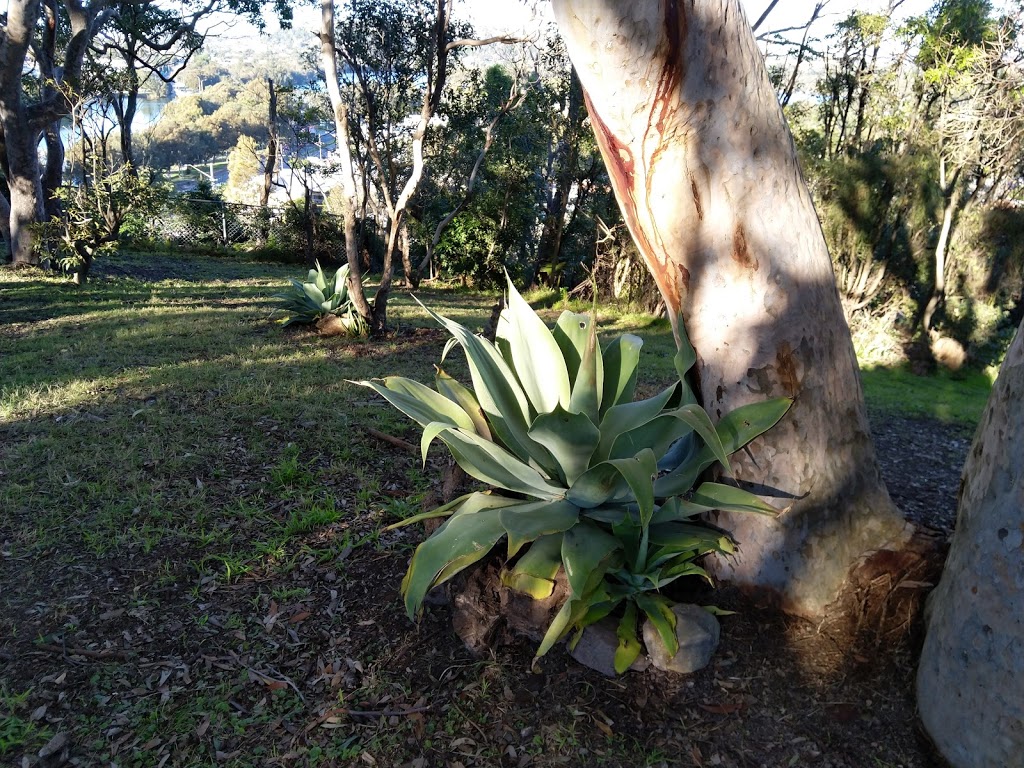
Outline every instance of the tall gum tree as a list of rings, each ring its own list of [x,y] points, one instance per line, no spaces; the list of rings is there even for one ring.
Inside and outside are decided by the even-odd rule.
[[[745,403],[783,395],[796,398],[788,417],[733,462],[738,482],[789,508],[777,519],[725,515],[721,522],[741,543],[738,556],[711,564],[720,577],[748,587],[768,588],[778,594],[786,611],[818,617],[840,596],[851,569],[873,550],[903,547],[913,533],[891,501],[879,473],[865,411],[855,355],[839,299],[828,251],[797,161],[794,145],[739,0],[553,0],[556,20],[583,85],[587,106],[623,215],[674,319],[680,314],[698,355],[699,392],[712,419]]]
[[[1024,668],[1024,407],[1024,326],[1023,322],[1000,370],[965,466],[952,543],[940,583],[928,600],[925,641],[918,670],[918,709],[924,724],[942,755],[956,768],[1021,765],[1024,758],[1024,696],[1020,695]]]
[[[1002,366],[964,468],[956,527],[945,571],[928,601],[925,638],[917,674],[917,699],[922,722],[942,754],[955,768],[982,768],[986,766],[1020,766],[1024,757],[1024,697],[1020,681],[1024,680],[1024,326],[1022,322]]]

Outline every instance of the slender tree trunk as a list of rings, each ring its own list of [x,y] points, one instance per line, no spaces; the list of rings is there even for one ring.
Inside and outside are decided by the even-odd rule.
[[[60,215],[61,208],[60,202],[54,194],[62,186],[65,151],[63,140],[60,134],[60,122],[54,122],[48,126],[44,133],[44,137],[47,153],[46,163],[42,178],[43,200],[44,211],[47,219],[51,219]]]
[[[1024,327],[1022,323],[1004,361],[963,471],[956,528],[942,579],[928,600],[926,636],[917,674],[918,707],[923,724],[944,757],[956,768],[981,768],[1022,765],[1024,753],[1024,696],[1021,685],[1024,675]]]
[[[10,203],[6,196],[0,194],[0,236],[6,249],[4,260],[9,263],[13,258],[11,248],[10,225],[10,220],[11,214]]]
[[[366,299],[363,288],[355,221],[355,180],[350,146],[347,111],[341,96],[338,73],[334,18],[334,0],[321,0],[321,26],[319,36],[321,44],[321,63],[324,69],[326,85],[336,129],[336,143],[342,183],[342,209],[346,258],[350,271],[348,281],[350,294],[355,308],[367,322],[372,322],[373,312]]]
[[[952,177],[947,182],[947,163],[945,157],[940,157],[940,186],[943,198],[943,211],[939,234],[934,253],[934,273],[932,293],[922,315],[922,327],[926,333],[932,330],[934,318],[945,297],[945,277],[948,247],[957,202],[956,189],[962,168],[957,168]]]
[[[126,91],[122,94],[115,95],[111,102],[118,120],[119,140],[120,149],[123,162],[128,165],[132,174],[137,175],[133,143],[133,122],[137,111],[139,91],[139,84],[137,76],[132,69],[128,71],[129,82]]]
[[[556,18],[583,85],[590,115],[624,218],[661,292],[674,325],[681,313],[698,356],[697,369],[703,404],[713,419],[742,404],[782,395],[796,398],[785,420],[733,461],[738,480],[789,509],[778,518],[724,515],[721,522],[741,544],[737,557],[711,564],[717,575],[742,585],[773,589],[788,611],[818,617],[840,596],[850,572],[866,553],[888,546],[903,546],[911,532],[890,499],[879,474],[865,412],[856,360],[823,236],[797,162],[795,148],[738,0],[635,0],[553,0]]]
[[[268,94],[268,128],[269,136],[266,162],[264,169],[264,179],[260,199],[260,207],[265,209],[268,205],[269,199],[272,188],[277,159],[278,142],[277,125],[277,92],[272,78],[267,78]]]
[[[31,225],[40,219],[42,214],[38,156],[36,148],[40,132],[30,125],[21,94],[21,74],[32,33],[40,12],[40,0],[30,0],[24,3],[12,2],[8,10],[4,39],[0,43],[0,113],[6,150],[6,171],[10,197],[10,211],[9,224],[12,260],[16,263],[33,264],[38,263],[38,256],[34,252]]]
[[[563,234],[565,230],[565,219],[571,187],[574,180],[579,153],[579,141],[585,115],[582,88],[576,68],[572,66],[567,104],[567,120],[564,135],[559,139],[551,165],[555,176],[555,184],[548,198],[544,216],[544,221],[537,254],[537,270],[550,266],[552,278],[560,256]]]

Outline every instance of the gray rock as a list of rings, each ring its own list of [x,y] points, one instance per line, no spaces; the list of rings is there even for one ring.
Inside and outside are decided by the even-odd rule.
[[[652,664],[661,670],[687,674],[697,671],[708,665],[718,645],[720,636],[720,626],[716,617],[699,606],[688,604],[676,604],[672,609],[676,616],[676,634],[680,648],[674,656],[670,656],[657,630],[649,620],[645,621],[643,629],[643,637]]]
[[[591,668],[608,677],[615,677],[614,658],[618,643],[615,620],[605,619],[586,628],[577,644],[569,653],[577,662]],[[636,671],[644,671],[650,664],[649,660],[641,654],[629,669]]]

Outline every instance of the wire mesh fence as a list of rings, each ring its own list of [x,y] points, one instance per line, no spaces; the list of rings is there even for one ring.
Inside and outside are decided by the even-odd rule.
[[[132,239],[195,250],[243,249],[294,252],[297,258],[320,258],[337,253],[343,231],[341,218],[312,206],[307,210],[300,206],[267,207],[196,198],[173,198],[161,208],[143,217],[138,230],[131,233]]]

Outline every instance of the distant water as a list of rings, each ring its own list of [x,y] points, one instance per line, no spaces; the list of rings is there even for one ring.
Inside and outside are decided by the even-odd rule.
[[[136,113],[132,122],[133,132],[137,134],[156,123],[171,98],[156,98],[148,99],[140,96],[137,104]],[[101,130],[105,133],[113,133],[116,129],[116,122],[112,112],[101,119],[91,116],[86,118],[86,126],[91,134],[96,134]],[[66,148],[70,147],[73,142],[77,140],[78,135],[72,136],[71,121],[67,119],[62,122],[61,133]],[[116,138],[112,137],[116,143]]]

